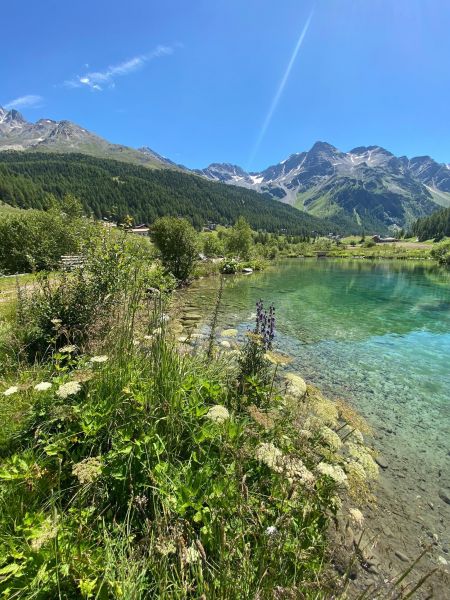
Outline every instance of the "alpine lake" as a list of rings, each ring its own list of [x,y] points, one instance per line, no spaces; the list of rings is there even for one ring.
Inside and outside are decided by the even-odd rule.
[[[374,430],[373,445],[379,454],[380,476],[376,492],[377,502],[366,510],[367,526],[379,543],[384,563],[399,573],[429,545],[430,552],[421,562],[424,570],[450,563],[450,272],[429,262],[325,259],[289,259],[278,261],[261,273],[225,277],[218,319],[217,335],[229,328],[237,329],[237,341],[244,341],[246,333],[254,327],[255,301],[262,299],[266,308],[272,303],[276,309],[276,331],[274,350],[287,354],[293,361],[287,368],[296,372],[331,398],[343,398],[365,417]],[[183,295],[185,327],[196,326],[196,338],[208,335],[210,318],[217,296],[219,278],[205,278],[194,283]]]

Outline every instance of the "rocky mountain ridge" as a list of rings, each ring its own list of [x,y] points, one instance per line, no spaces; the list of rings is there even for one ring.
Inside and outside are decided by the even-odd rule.
[[[380,146],[357,147],[345,153],[325,142],[316,142],[309,151],[293,154],[286,159],[259,172],[247,172],[235,165],[215,163],[198,172],[211,179],[259,191],[318,216],[332,217],[338,214],[352,220],[375,227],[382,224],[395,228],[407,226],[417,218],[431,213],[440,206],[450,206],[450,166],[438,163],[428,156],[411,158],[398,157]]]
[[[191,171],[147,147],[136,149],[112,143],[76,124],[66,120],[41,119],[34,123],[28,122],[17,110],[0,108],[0,151],[5,150],[74,153],[81,153],[102,158],[109,158],[153,168],[170,168],[192,173],[219,182],[251,189],[296,207],[318,217],[337,218],[341,221],[372,230],[407,227],[419,217],[428,215],[441,206],[450,206],[450,165],[440,164],[428,156],[409,158],[396,156],[380,146],[356,147],[346,153],[325,142],[316,142],[310,150],[292,154],[286,159],[259,172],[248,172],[239,166],[227,163],[213,163],[204,169]]]

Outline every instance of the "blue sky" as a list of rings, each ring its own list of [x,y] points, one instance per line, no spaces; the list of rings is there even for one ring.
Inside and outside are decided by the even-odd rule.
[[[327,141],[346,151],[358,145],[379,144],[397,154],[410,156],[428,154],[440,161],[450,163],[450,0],[213,0],[127,0],[78,0],[71,3],[59,0],[13,0],[2,13],[2,33],[0,59],[0,105],[16,106],[30,121],[43,117],[72,120],[112,141],[136,147],[145,145],[189,167],[202,167],[212,162],[231,162],[256,170],[277,162],[292,153],[308,149],[317,140]]]

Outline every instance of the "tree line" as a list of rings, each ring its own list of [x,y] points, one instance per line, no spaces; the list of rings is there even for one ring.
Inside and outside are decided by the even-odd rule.
[[[413,225],[411,229],[411,234],[417,236],[420,241],[431,239],[438,241],[446,237],[450,237],[450,208],[444,208],[446,209],[438,210],[429,216],[418,219]]]
[[[232,225],[239,216],[244,216],[254,230],[285,233],[289,235],[307,236],[314,231],[322,235],[331,231],[344,232],[345,224],[318,218],[251,190],[209,181],[201,177],[169,169],[151,169],[107,159],[101,159],[79,154],[26,153],[9,151],[0,153],[0,201],[15,207],[27,209],[31,208],[47,210],[69,193],[80,199],[85,214],[99,219],[124,220],[130,214],[136,223],[151,223],[160,217],[169,215],[187,218],[195,228],[199,229],[208,222],[226,225]]]

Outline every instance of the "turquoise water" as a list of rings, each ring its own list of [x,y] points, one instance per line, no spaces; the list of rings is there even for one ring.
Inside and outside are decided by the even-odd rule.
[[[324,259],[298,260],[283,261],[261,274],[228,278],[224,290],[220,319],[222,327],[237,327],[241,336],[251,327],[256,299],[276,305],[277,319],[276,347],[292,356],[295,364],[288,366],[298,370],[304,378],[332,396],[345,398],[358,408],[379,431],[389,433],[380,442],[384,454],[393,456],[393,468],[414,471],[418,487],[426,482],[435,487],[449,484],[450,416],[450,272],[427,263],[346,261]],[[191,304],[211,310],[215,296],[214,283],[210,280],[202,280],[190,291]],[[428,482],[431,472],[437,475],[433,481]]]

